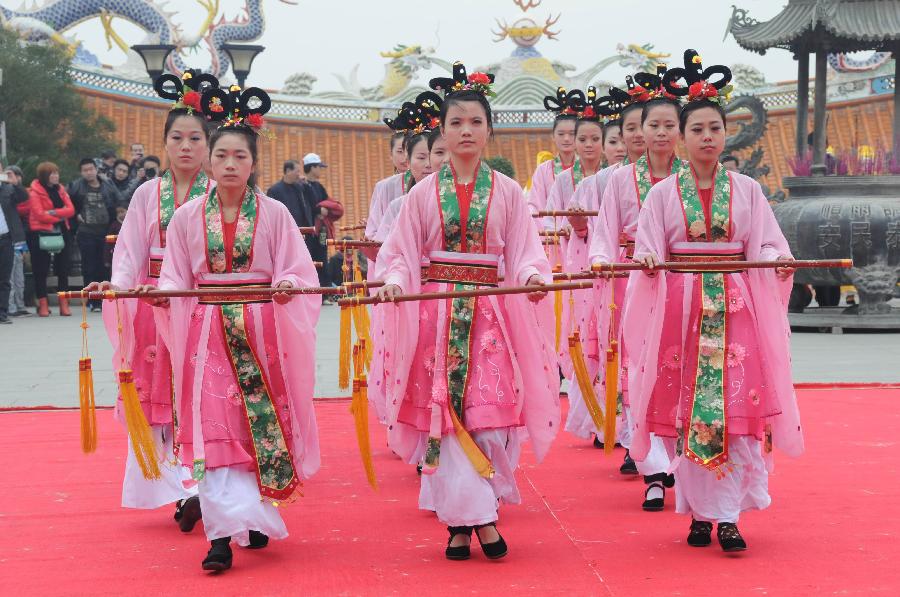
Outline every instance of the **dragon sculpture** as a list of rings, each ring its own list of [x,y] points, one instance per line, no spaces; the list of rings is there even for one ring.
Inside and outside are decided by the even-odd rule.
[[[348,77],[335,74],[340,83],[343,90],[343,95],[375,101],[388,101],[397,98],[407,91],[412,81],[421,69],[430,69],[432,65],[436,64],[452,72],[452,64],[434,57],[435,49],[418,45],[409,45],[399,44],[391,51],[381,52],[380,57],[390,59],[385,66],[385,72],[384,77],[380,83],[373,87],[362,87],[358,80],[358,63],[351,71]]]
[[[62,36],[65,31],[83,22],[93,19],[100,19],[109,45],[115,44],[126,54],[131,50],[113,28],[113,20],[117,18],[131,22],[145,31],[151,43],[172,44],[177,48],[170,56],[168,66],[174,73],[181,73],[186,67],[182,58],[188,53],[207,49],[211,56],[211,63],[205,70],[218,77],[224,77],[230,66],[230,60],[221,45],[230,42],[250,42],[258,39],[264,31],[265,23],[261,0],[245,0],[242,14],[234,19],[217,18],[221,0],[193,0],[205,10],[206,16],[196,33],[186,34],[172,19],[175,13],[166,11],[166,5],[149,0],[48,0],[42,5],[27,9],[12,10],[0,5],[0,24],[17,31],[25,39],[31,42],[53,41],[65,45],[73,55],[78,48]],[[287,4],[296,4],[296,0],[279,0]]]

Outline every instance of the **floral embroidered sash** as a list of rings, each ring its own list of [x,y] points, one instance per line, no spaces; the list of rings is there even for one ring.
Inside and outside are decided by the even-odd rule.
[[[573,189],[577,189],[578,186],[582,181],[584,177],[584,173],[582,164],[580,160],[576,160],[571,169],[572,181],[573,185]]]
[[[566,169],[563,164],[559,155],[556,155],[553,160],[553,169],[554,179],[561,173]],[[571,167],[573,170],[577,164],[580,168],[580,159],[576,156]]]
[[[486,228],[493,183],[493,172],[482,160],[477,172],[465,227],[462,226],[460,206],[456,191],[455,176],[450,165],[444,165],[437,178],[438,201],[442,220],[445,250],[456,252],[484,252],[486,241]],[[469,377],[469,359],[471,348],[471,335],[476,309],[477,297],[451,299],[448,319],[447,374],[447,386],[449,413],[458,434],[466,433],[462,423],[464,419],[464,399]],[[437,466],[440,450],[439,438],[429,437],[426,453],[426,465]],[[451,290],[474,290],[477,285],[456,283]],[[462,237],[464,228],[465,242]]]
[[[728,315],[726,298],[729,284],[728,276],[723,273],[703,273],[697,275],[701,309],[699,318],[698,359],[690,402],[689,421],[682,443],[685,456],[690,460],[711,470],[715,470],[728,461],[726,391],[726,334]],[[707,222],[692,169],[684,166],[678,173],[678,189],[684,210],[688,241],[696,242],[725,242],[729,241],[731,190],[730,178],[724,168],[719,167],[715,175],[710,210],[710,221]]]
[[[653,185],[652,175],[648,159],[645,153],[634,164],[634,168],[633,172],[634,176],[635,188],[638,198],[639,206],[642,206],[649,192]],[[682,161],[678,158],[673,156],[670,167],[670,173],[673,174],[680,171],[683,165]]]
[[[262,496],[274,500],[286,500],[301,483],[294,468],[289,435],[284,428],[258,357],[248,337],[247,323],[251,316],[248,303],[232,303],[217,305],[221,312],[226,345],[240,392],[252,441],[259,489]],[[253,245],[258,219],[258,200],[254,192],[248,188],[241,205],[236,225],[231,270],[227,272],[221,206],[214,189],[206,200],[205,211],[207,264],[212,273],[237,273],[251,271]]]
[[[411,171],[407,170],[403,175],[402,182],[402,186],[403,194],[408,194],[414,185],[414,182]]]
[[[201,169],[195,175],[185,195],[178,196],[175,180],[171,170],[167,170],[161,177],[158,187],[158,225],[160,245],[163,249],[166,245],[166,229],[176,209],[185,203],[207,194],[209,187],[209,180],[206,174]]]

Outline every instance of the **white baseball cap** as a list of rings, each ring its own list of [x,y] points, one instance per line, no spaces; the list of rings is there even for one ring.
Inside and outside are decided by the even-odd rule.
[[[321,158],[318,154],[314,153],[307,153],[303,158],[303,162],[304,166],[317,165],[327,169],[327,164],[323,163]]]

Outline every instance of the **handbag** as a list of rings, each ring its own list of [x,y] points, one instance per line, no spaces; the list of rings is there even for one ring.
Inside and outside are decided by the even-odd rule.
[[[62,252],[65,247],[65,241],[58,224],[53,227],[55,228],[53,232],[39,234],[39,241],[38,245],[40,250],[44,251],[50,254],[54,254]]]

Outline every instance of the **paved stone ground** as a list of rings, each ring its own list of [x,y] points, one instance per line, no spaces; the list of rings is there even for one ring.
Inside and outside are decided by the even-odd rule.
[[[77,363],[80,353],[79,313],[75,311],[74,317],[18,318],[13,325],[0,326],[0,408],[41,405],[64,406],[77,406]],[[795,333],[792,338],[794,378],[796,382],[867,382],[900,383],[900,334],[847,334]],[[315,396],[331,397],[347,395],[337,387],[338,306],[324,306],[318,328]],[[113,405],[116,393],[111,363],[111,351],[99,314],[89,314],[89,342],[94,369],[96,398],[99,405]]]

